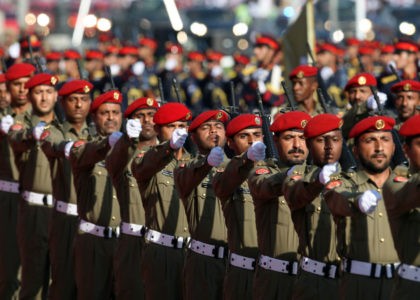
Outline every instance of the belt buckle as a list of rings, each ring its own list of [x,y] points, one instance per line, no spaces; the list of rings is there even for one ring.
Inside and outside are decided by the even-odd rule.
[[[334,264],[330,263],[325,263],[325,265],[322,270],[324,272],[323,276],[325,277],[323,278],[330,278],[335,279],[337,276],[338,267]],[[335,268],[332,275],[331,277],[330,273],[334,267]]]
[[[226,247],[222,246],[215,245],[212,251],[213,256],[216,258],[224,258],[226,253],[225,248]]]
[[[44,194],[42,200],[43,204],[46,206],[48,206],[48,196]]]
[[[288,270],[288,275],[296,275],[297,271],[298,263],[294,261],[289,261],[286,267],[287,272]]]
[[[145,236],[145,235],[147,231],[146,225],[145,227],[144,224],[140,230],[140,236]]]
[[[104,228],[104,232],[103,232],[105,240],[106,239],[110,239],[114,237],[117,238],[119,237],[120,233],[119,227],[116,227],[114,230],[113,228],[108,226]]]
[[[177,249],[181,249],[184,245],[184,238],[175,236],[174,237],[171,242],[173,246],[173,248]]]

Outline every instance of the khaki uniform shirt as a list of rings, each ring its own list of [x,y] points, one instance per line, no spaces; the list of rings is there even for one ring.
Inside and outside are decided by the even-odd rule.
[[[341,173],[340,177],[331,181],[326,186],[324,197],[332,213],[337,217],[338,224],[338,243],[337,250],[340,256],[352,259],[368,262],[385,264],[398,262],[398,257],[395,250],[384,202],[380,200],[375,210],[370,214],[363,213],[359,210],[358,201],[359,196],[364,192],[368,190],[376,190],[382,194],[382,189],[378,187],[367,175],[362,169],[355,173]]]
[[[78,141],[72,146],[70,157],[77,195],[78,213],[81,219],[95,224],[101,226],[107,226],[116,227],[120,225],[120,211],[115,189],[112,184],[111,179],[106,169],[104,160],[110,148],[106,137],[97,136],[90,142]]]
[[[132,173],[137,180],[146,214],[146,226],[151,229],[167,234],[183,237],[189,237],[188,222],[187,217],[174,182],[174,170],[178,164],[184,164],[190,160],[190,155],[183,148],[183,153],[182,158],[178,161],[174,156],[174,151],[170,147],[169,142],[165,142],[149,149],[146,153],[145,149],[137,155],[132,164]]]
[[[180,165],[174,170],[175,182],[176,187],[183,202],[188,220],[190,234],[192,238],[202,242],[211,244],[222,245],[227,242],[227,231],[223,214],[222,206],[220,201],[216,196],[212,185],[212,181],[216,172],[220,171],[223,165],[217,168],[210,166],[207,162],[207,156],[200,154],[186,165]]]
[[[290,210],[283,195],[282,186],[285,179],[287,169],[279,169],[275,166],[266,162],[258,162],[256,166],[249,175],[248,182],[254,203],[258,238],[258,246],[261,254],[276,258],[291,260],[297,260],[298,256],[297,252],[298,246],[298,236],[294,228]]]
[[[254,166],[254,162],[248,159],[247,160],[246,153],[232,158],[225,168],[216,173],[213,181],[213,185],[216,196],[220,199],[222,206],[228,233],[228,244],[230,251],[237,254],[250,257],[256,257],[258,253],[258,249],[256,225],[254,207],[247,180],[249,173]]]

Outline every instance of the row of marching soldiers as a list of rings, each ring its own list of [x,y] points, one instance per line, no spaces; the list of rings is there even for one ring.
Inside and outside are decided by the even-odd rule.
[[[401,123],[398,134],[405,138],[404,147],[409,166],[391,164],[397,144],[394,119],[384,115],[355,115],[347,120],[325,112],[313,117],[302,111],[281,112],[271,123],[268,132],[263,132],[263,120],[259,115],[245,114],[232,118],[223,110],[204,111],[193,118],[191,111],[182,103],[167,103],[160,106],[154,98],[139,98],[121,112],[122,94],[116,90],[106,91],[91,101],[92,84],[84,80],[67,81],[57,92],[58,77],[44,73],[34,74],[35,68],[31,64],[17,63],[0,77],[2,91],[10,94],[10,104],[2,108],[1,123],[0,188],[1,192],[0,299],[11,299],[18,291],[20,299],[181,299],[416,299],[420,293],[419,216],[420,118],[415,109]],[[403,81],[392,87],[401,102],[419,101],[420,85],[417,81]],[[351,127],[345,135],[350,141],[359,167],[348,170],[341,168],[344,126]],[[358,74],[346,85],[349,95],[358,94],[376,83],[368,74]],[[316,73],[311,66],[300,66],[290,74],[294,86],[313,80]],[[279,160],[266,156],[264,137],[275,145]],[[65,121],[61,124],[53,113],[58,98],[65,114]],[[89,127],[86,120],[89,114],[95,126]],[[401,118],[407,110],[405,104],[401,107]],[[187,150],[196,148],[195,157]],[[367,97],[355,103],[369,102]],[[234,154],[227,157],[225,149]]]

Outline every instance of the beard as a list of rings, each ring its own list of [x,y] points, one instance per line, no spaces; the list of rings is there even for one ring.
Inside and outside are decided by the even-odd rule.
[[[385,155],[385,159],[387,159],[381,164],[376,164],[360,156],[359,159],[360,162],[363,167],[368,171],[374,174],[379,174],[383,172],[388,168],[390,164],[390,160]]]

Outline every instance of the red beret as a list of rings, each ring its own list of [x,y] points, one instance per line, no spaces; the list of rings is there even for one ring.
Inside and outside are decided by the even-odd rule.
[[[226,131],[226,135],[230,137],[232,137],[239,132],[244,129],[251,127],[262,127],[262,121],[260,116],[257,116],[253,114],[242,114],[232,119],[227,126]]]
[[[67,82],[62,86],[58,92],[59,97],[60,96],[66,96],[75,93],[81,93],[85,94],[89,93],[92,89],[93,88],[93,84],[85,80],[73,80]]]
[[[318,52],[329,52],[333,54],[338,55],[339,50],[338,49],[335,45],[327,43],[325,43],[319,46],[321,47],[318,48]]]
[[[312,77],[317,75],[318,69],[315,67],[307,65],[301,65],[292,70],[292,71],[289,76],[290,79],[294,78],[298,78],[300,79],[306,77]]]
[[[192,60],[196,61],[201,62],[205,61],[206,58],[204,54],[200,52],[196,51],[193,51],[187,54],[189,55],[187,56],[188,60]]]
[[[413,136],[420,135],[420,115],[416,115],[411,117],[403,123],[399,131],[399,133],[401,136],[408,137]]]
[[[148,47],[154,50],[156,50],[158,45],[156,40],[151,38],[144,37],[139,39],[139,45],[142,46]]]
[[[420,92],[420,82],[412,80],[404,80],[395,84],[391,87],[391,91],[394,93],[409,91],[411,91]]]
[[[4,73],[0,73],[0,83],[2,83],[6,82],[6,77]]]
[[[210,51],[212,52],[207,53],[207,58],[209,61],[213,61],[220,62],[221,59],[223,58],[224,54],[220,52],[214,51]]]
[[[75,60],[80,59],[82,58],[80,54],[80,53],[75,50],[70,49],[63,52],[65,53],[63,55],[65,59],[70,59]]]
[[[358,49],[358,53],[361,55],[372,55],[374,53],[375,49],[374,48],[363,46],[365,47],[361,47]]]
[[[104,93],[95,98],[91,105],[90,110],[91,113],[95,112],[99,107],[101,105],[105,103],[110,103],[121,104],[122,100],[122,94],[117,90],[111,90],[109,91]]]
[[[246,65],[250,63],[250,58],[248,56],[241,54],[237,54],[233,55],[234,60],[237,64],[241,64]]]
[[[129,118],[131,114],[135,111],[139,109],[148,108],[155,108],[155,109],[159,108],[158,102],[155,99],[147,97],[141,97],[143,98],[139,98],[132,102],[127,108],[124,113],[124,117],[127,118]]]
[[[255,46],[260,46],[264,45],[269,47],[275,50],[278,50],[280,47],[279,43],[272,37],[266,35],[262,35],[262,36],[257,37],[255,42]]]
[[[393,54],[395,49],[393,45],[384,45],[381,49],[381,54]]]
[[[346,40],[346,44],[349,46],[356,46],[360,45],[361,41],[356,38],[347,38]]]
[[[106,50],[105,54],[107,55],[114,54],[118,54],[119,50],[119,48],[117,46],[111,45],[107,47]]]
[[[48,53],[47,53],[45,57],[47,61],[59,61],[61,59],[62,55],[60,52],[56,51],[52,51]]]
[[[40,48],[41,46],[41,42],[36,35],[31,35],[29,39],[30,40],[30,44],[32,48]],[[22,48],[28,49],[29,47],[28,39],[25,38],[25,39],[20,42],[21,49]]]
[[[407,42],[398,42],[393,46],[395,47],[395,51],[401,51],[416,52],[418,51],[418,47],[413,43]]]
[[[35,75],[28,80],[25,85],[25,88],[30,89],[36,86],[43,85],[56,86],[59,80],[57,76],[46,73],[40,73]]]
[[[87,60],[91,60],[95,59],[102,60],[104,58],[104,54],[100,51],[99,50],[95,50],[91,49],[93,50],[87,50],[85,54],[85,59]]]
[[[357,137],[366,132],[371,131],[384,131],[391,130],[395,124],[395,120],[393,118],[385,116],[372,116],[364,119],[360,121],[355,125],[354,125],[349,134],[349,138],[353,138]]]
[[[311,118],[311,116],[305,112],[299,111],[292,111],[278,116],[270,127],[270,131],[273,132],[280,132],[294,129],[303,131],[307,123]]]
[[[192,132],[202,124],[205,122],[212,120],[219,121],[223,123],[225,123],[229,120],[229,116],[225,111],[221,110],[209,110],[211,111],[206,111],[200,114],[194,119],[189,127],[189,132]]]
[[[124,46],[126,47],[122,47],[119,51],[118,54],[122,56],[130,55],[133,56],[138,56],[138,49],[136,47],[132,46]]]
[[[304,129],[304,135],[307,139],[321,135],[331,131],[336,130],[341,128],[343,124],[343,120],[335,115],[331,114],[319,114],[310,119]]]
[[[181,45],[169,42],[169,43],[166,44],[165,47],[166,52],[174,54],[181,54],[183,53],[183,49]]]
[[[160,107],[155,114],[153,119],[154,123],[158,125],[162,125],[172,123],[178,121],[187,121],[191,120],[192,116],[191,112],[184,104],[173,102],[167,103]]]
[[[356,75],[349,80],[346,85],[345,88],[346,91],[353,87],[370,86],[376,86],[377,84],[376,78],[372,75],[368,73],[360,73]]]
[[[36,69],[32,64],[24,63],[18,63],[13,65],[9,68],[5,74],[7,80],[10,81],[18,79],[24,77],[28,77],[32,76]]]

